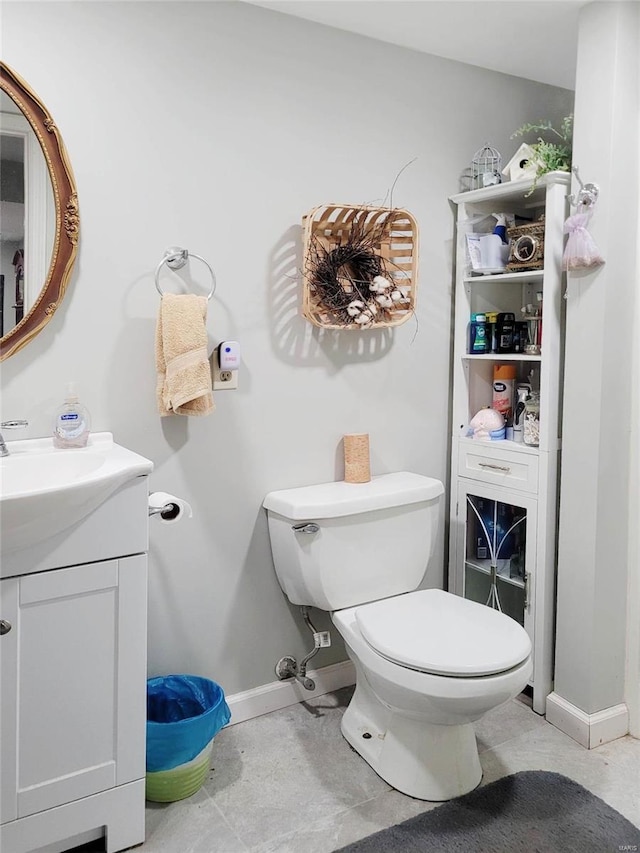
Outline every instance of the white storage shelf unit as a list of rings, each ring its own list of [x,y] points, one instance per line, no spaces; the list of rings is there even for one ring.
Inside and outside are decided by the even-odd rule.
[[[561,415],[563,276],[561,268],[563,245],[563,224],[568,211],[569,174],[558,172],[544,176],[530,195],[531,181],[518,181],[459,194],[450,198],[456,213],[456,257],[451,476],[451,521],[449,590],[464,596],[466,592],[465,576],[473,560],[468,551],[468,494],[516,506],[526,512],[526,573],[513,582],[523,588],[522,614],[510,613],[524,625],[531,637],[534,650],[534,669],[531,683],[535,710],[544,714],[546,697],[551,690],[554,617],[557,505]],[[509,440],[490,442],[467,437],[469,422],[478,411],[492,404],[494,365],[514,364],[517,382],[530,382],[540,393],[540,446],[534,447]],[[545,214],[543,269],[482,275],[472,274],[465,237],[470,232],[489,233],[495,224],[494,213],[511,213],[525,220],[536,221]],[[470,318],[473,313],[512,312],[519,321],[522,307],[531,304],[538,307],[537,294],[542,291],[542,343],[540,355],[513,353],[469,354],[468,347]],[[503,581],[508,579],[502,566]],[[478,562],[473,568],[482,570]]]

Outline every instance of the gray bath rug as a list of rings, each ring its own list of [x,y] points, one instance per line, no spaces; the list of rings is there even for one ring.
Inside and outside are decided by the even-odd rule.
[[[541,771],[527,771],[508,776],[406,821],[342,848],[337,853],[459,853],[563,853],[616,853],[620,851],[640,851],[640,830],[599,798],[563,775]]]

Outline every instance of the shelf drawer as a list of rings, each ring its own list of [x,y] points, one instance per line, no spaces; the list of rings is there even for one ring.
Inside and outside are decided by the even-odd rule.
[[[477,444],[467,443],[460,443],[458,453],[458,472],[460,476],[490,484],[506,486],[535,494],[538,489],[538,455],[498,448],[494,445],[484,446],[479,442]]]

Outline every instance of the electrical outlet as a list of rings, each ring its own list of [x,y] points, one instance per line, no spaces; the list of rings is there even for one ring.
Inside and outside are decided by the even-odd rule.
[[[213,369],[213,391],[226,390],[236,390],[238,387],[238,370],[231,371],[227,370],[221,371],[219,367],[218,354],[216,349],[214,360]]]
[[[329,631],[323,631],[319,632],[314,632],[314,644],[315,648],[327,648],[331,647],[331,637]]]

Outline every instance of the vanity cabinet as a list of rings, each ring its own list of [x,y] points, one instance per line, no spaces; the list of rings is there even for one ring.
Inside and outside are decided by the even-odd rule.
[[[560,453],[563,301],[562,288],[563,223],[568,213],[569,174],[557,172],[544,176],[531,193],[531,181],[516,181],[459,194],[450,198],[456,214],[456,253],[451,478],[449,591],[502,610],[522,624],[531,638],[533,650],[532,699],[534,711],[544,714],[552,684],[558,484]],[[514,369],[513,389],[526,382],[539,394],[539,446],[532,446],[509,439],[490,441],[469,437],[469,422],[481,409],[492,406],[494,367],[505,365]],[[496,221],[492,213],[512,213],[519,222],[539,223],[544,215],[544,258],[540,268],[479,274],[471,268],[467,234],[491,233]],[[538,353],[526,353],[522,341],[518,352],[469,353],[469,326],[472,313],[512,312],[520,322],[523,306],[541,307],[541,347]]]
[[[113,853],[144,842],[146,697],[147,530],[147,476],[139,477],[121,489],[65,537],[66,542],[20,554],[34,570],[0,580],[0,606],[5,632],[0,638],[0,746],[1,752],[0,849],[17,853],[62,851],[106,835],[106,851]],[[49,567],[50,553],[85,553],[92,548],[102,557],[110,551],[111,557],[90,562]],[[129,519],[119,527],[104,527],[125,514]],[[130,524],[130,511],[139,523]]]

